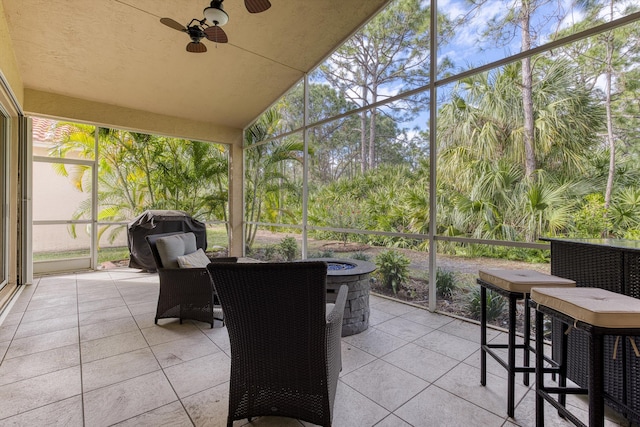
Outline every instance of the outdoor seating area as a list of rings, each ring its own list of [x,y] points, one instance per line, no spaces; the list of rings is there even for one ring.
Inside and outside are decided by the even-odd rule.
[[[3,355],[0,370],[0,425],[130,426],[155,425],[189,426],[226,425],[230,371],[230,347],[227,329],[217,320],[214,329],[207,323],[189,320],[161,319],[155,324],[159,282],[158,275],[125,268],[104,271],[41,277],[32,285],[23,287],[19,296],[0,321],[0,349]],[[480,327],[476,324],[371,294],[369,328],[363,332],[342,338],[342,368],[337,385],[332,426],[535,426],[535,381],[524,387],[519,377],[515,387],[515,413],[513,419],[506,415],[507,371],[490,357],[487,363],[487,385],[480,385]],[[294,426],[311,425],[291,418],[259,417],[248,425],[265,426]],[[588,405],[583,397],[567,396],[567,406],[586,423]],[[545,418],[546,426],[570,426],[547,404]],[[507,343],[505,332],[487,329],[487,343]],[[607,413],[607,426],[628,425],[613,413]],[[234,422],[236,426],[249,424],[246,419]]]

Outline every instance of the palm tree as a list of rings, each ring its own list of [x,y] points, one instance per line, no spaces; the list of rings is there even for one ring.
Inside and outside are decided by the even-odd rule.
[[[101,222],[120,222],[129,220],[147,209],[173,209],[184,210],[197,217],[204,218],[218,217],[227,220],[228,168],[226,149],[219,145],[195,141],[187,141],[113,129],[98,128],[98,206],[97,219]],[[51,148],[52,155],[63,157],[74,156],[93,160],[95,149],[95,127],[74,123],[59,122],[57,126],[64,129],[64,137]],[[89,166],[67,165],[58,165],[58,172],[70,178],[74,186],[88,193],[92,192]],[[109,241],[114,241],[124,227],[112,224],[99,226],[98,241],[109,230]],[[91,198],[87,198],[73,215],[74,219],[89,217],[92,207]],[[71,233],[75,237],[75,230],[72,226]]]
[[[258,226],[255,222],[277,218],[279,214],[292,215],[292,212],[284,210],[283,197],[288,194],[297,193],[300,189],[300,185],[296,185],[293,172],[286,169],[287,165],[292,162],[298,165],[302,165],[304,145],[300,139],[295,137],[286,138],[282,141],[275,141],[263,144],[259,143],[275,134],[280,124],[280,116],[277,109],[273,108],[263,114],[258,121],[248,128],[245,134],[245,144],[247,148],[245,152],[245,244],[250,248],[255,240]],[[301,173],[298,176],[301,181]]]

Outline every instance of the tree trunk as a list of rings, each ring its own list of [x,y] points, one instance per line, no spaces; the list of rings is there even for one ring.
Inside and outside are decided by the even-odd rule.
[[[371,170],[375,169],[375,165],[376,161],[375,154],[376,149],[375,145],[376,133],[376,122],[377,112],[375,108],[370,110],[369,133],[369,156],[368,161],[369,169]]]
[[[610,205],[613,189],[615,170],[615,154],[616,152],[611,103],[612,82],[613,68],[613,35],[610,31],[606,37],[606,63],[605,76],[606,80],[605,87],[605,101],[607,132],[607,139],[610,153],[609,162],[609,169],[604,201],[605,215]],[[613,2],[610,2],[610,11],[612,17],[613,15]]]
[[[535,152],[535,133],[532,88],[532,76],[531,61],[529,57],[522,59],[522,94],[524,119],[523,128],[523,139],[525,159],[525,177],[530,180],[535,178],[536,163]],[[522,34],[522,40],[521,51],[525,52],[531,49],[530,17],[531,13],[531,6],[529,0],[522,0],[522,6],[520,19]]]
[[[367,135],[366,128],[366,110],[361,112],[360,117],[360,165],[361,173],[364,174],[366,170],[367,164],[367,142],[366,133]]]

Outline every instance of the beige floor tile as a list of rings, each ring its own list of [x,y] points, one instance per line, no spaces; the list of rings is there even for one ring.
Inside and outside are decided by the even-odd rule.
[[[118,297],[112,298],[100,299],[82,302],[78,302],[78,311],[81,313],[95,311],[99,311],[111,308],[123,307],[127,305],[119,295]]]
[[[6,341],[4,342],[0,342],[0,360],[2,360],[5,356],[9,346],[11,342],[10,341]]]
[[[507,417],[507,381],[502,378],[494,376],[488,373],[486,386],[480,385],[480,370],[465,364],[460,364],[440,378],[434,384],[443,389],[453,394],[477,405],[502,417]],[[518,403],[529,389],[516,383],[515,388],[515,402]]]
[[[225,427],[228,413],[228,395],[229,383],[227,382],[181,399],[185,408],[196,426],[221,427]]]
[[[228,354],[230,353],[230,344],[228,332],[226,328],[217,327],[211,328],[202,329],[202,332],[221,349]]]
[[[145,374],[160,370],[160,367],[155,358],[152,352],[148,347],[142,349],[105,358],[82,364],[83,384],[83,389],[86,392],[123,381]]]
[[[97,323],[88,324],[80,327],[80,341],[82,342],[111,336],[139,330],[138,326],[132,316],[129,316],[118,319]]]
[[[479,349],[479,344],[475,343],[471,341],[448,334],[439,330],[436,330],[414,341],[415,344],[460,361],[465,359]]]
[[[433,385],[432,385],[394,412],[397,416],[414,426],[453,426],[486,427],[501,427],[507,417],[500,417],[473,404]]]
[[[18,357],[22,356],[78,343],[78,327],[22,338],[13,340],[6,354],[6,358]]]
[[[182,324],[177,320],[170,323],[156,325],[141,330],[148,343],[152,346],[186,338],[190,338],[199,339],[203,338],[203,332],[191,323],[184,320]]]
[[[151,348],[160,365],[164,368],[209,355],[212,355],[221,351],[215,344],[203,335],[195,337],[177,340],[153,346]]]
[[[55,297],[66,296],[72,296],[76,295],[77,291],[77,287],[74,281],[67,283],[60,283],[49,285],[40,285],[34,290],[32,298],[32,302],[41,301],[44,299],[54,299]]]
[[[85,422],[86,427],[95,427],[108,426],[148,412],[166,405],[177,400],[175,393],[160,370],[109,386],[84,393],[84,400]]]
[[[461,362],[449,357],[411,343],[384,356],[382,359],[428,382],[435,381],[458,364]]]
[[[161,319],[158,326],[154,325],[159,276],[126,269],[94,273],[36,278],[36,284],[23,288],[19,299],[0,327],[0,355],[8,353],[0,367],[0,425],[54,425],[189,426],[226,426],[230,347],[227,330],[218,322],[213,330],[205,323],[186,321],[181,326],[177,319]],[[343,339],[342,351],[343,365],[335,403],[333,425],[337,427],[480,426],[534,426],[534,393],[519,385],[515,420],[506,418],[506,371],[489,357],[488,387],[479,386],[479,326],[372,295],[370,326],[367,331]],[[250,424],[245,420],[236,421],[233,426],[313,426],[308,423],[286,418],[260,417]],[[569,402],[583,420],[587,418],[587,406],[583,399],[571,395]],[[547,426],[562,427],[567,426],[547,404]],[[490,342],[507,342],[505,333],[490,332]],[[63,328],[74,318],[79,320],[80,328]],[[81,384],[84,388],[84,421],[82,417]],[[613,417],[606,427],[619,426]],[[83,312],[77,312],[76,294]],[[70,345],[60,345],[66,339],[72,339]],[[99,309],[91,312],[83,311],[90,307]],[[110,300],[121,305],[112,308]],[[84,365],[79,367],[80,354]]]
[[[82,360],[82,363],[87,363],[93,361],[144,348],[148,346],[140,330],[126,333],[107,337],[89,341],[85,341],[80,344]]]
[[[480,344],[481,332],[480,326],[472,323],[456,319],[439,328],[440,331],[448,333],[452,335],[472,341]],[[490,341],[502,333],[492,328],[487,328],[487,340]]]
[[[421,309],[405,304],[399,304],[395,301],[387,300],[375,305],[375,309],[397,316],[401,316]]]
[[[50,373],[71,367],[80,365],[80,358],[79,349],[76,344],[66,346],[27,355],[4,360],[0,367],[0,385],[8,384]]]
[[[21,321],[24,313],[23,311],[15,310],[12,308],[10,312],[6,314],[5,318],[2,322],[2,326],[18,325]]]
[[[529,390],[525,396],[516,406],[514,419],[510,420],[514,424],[521,427],[533,427],[536,425],[535,416],[535,390]],[[569,427],[574,425],[571,422],[564,420],[557,415],[557,412],[550,404],[545,406],[545,427]]]
[[[15,338],[22,338],[66,329],[78,327],[78,317],[76,313],[56,318],[48,319],[47,321],[21,322],[16,332]]]
[[[398,316],[393,315],[383,311],[378,310],[374,307],[370,307],[369,327],[374,326],[387,321]]]
[[[343,341],[341,350],[342,362],[342,370],[339,376],[343,376],[377,359],[374,356]]]
[[[139,329],[143,329],[153,327],[155,324],[155,311],[153,312],[138,314],[134,316],[133,317]]]
[[[455,320],[455,319],[447,316],[435,313],[430,312],[426,310],[416,310],[407,313],[401,316],[402,318],[407,319],[420,324],[436,329],[441,327]]]
[[[174,402],[119,423],[113,425],[115,426],[120,427],[139,427],[143,426],[158,427],[191,427],[193,425],[183,406],[178,402]]]
[[[99,282],[79,282],[77,285],[78,300],[84,302],[97,299],[102,299],[120,297],[122,296],[117,286],[111,281],[101,281]]]
[[[77,304],[77,297],[75,293],[73,295],[59,296],[34,296],[28,306],[27,310],[34,310],[53,309],[57,307],[63,306],[67,306]]]
[[[379,423],[375,424],[375,427],[412,427],[411,425],[406,422],[395,415],[394,414],[390,414],[381,421]]]
[[[78,395],[73,397],[43,406],[0,421],[3,427],[8,427],[40,426],[55,427],[83,427],[82,397]]]
[[[377,329],[395,336],[409,342],[419,338],[434,330],[432,328],[419,324],[403,318],[397,317],[376,325]]]
[[[152,301],[154,302],[142,303],[132,304],[128,305],[129,311],[130,309],[131,314],[136,315],[146,313],[155,313],[157,308],[157,301]]]
[[[11,341],[14,337],[17,330],[19,326],[19,324],[5,324],[3,323],[0,327],[0,342]]]
[[[393,411],[405,403],[429,385],[426,381],[420,379],[382,360],[376,360],[342,377],[341,381],[375,402],[389,411]]]
[[[40,376],[9,384],[0,387],[0,396],[5,396],[6,398],[0,399],[0,420],[4,418],[16,415],[81,394],[80,366],[75,367],[64,369]]]
[[[77,314],[77,304],[76,302],[67,305],[35,310],[30,309],[24,312],[24,315],[21,322],[26,322],[47,321],[50,319],[54,319],[66,316],[68,315]]]
[[[378,330],[374,327],[371,327],[366,330],[358,334],[349,336],[343,338],[343,341],[377,357],[381,357],[407,344],[407,341],[401,339],[382,331]]]
[[[163,369],[171,384],[180,398],[186,397],[218,385],[228,382],[230,377],[230,360],[222,351],[215,354],[186,362]]]
[[[147,290],[140,291],[132,292],[123,294],[122,297],[127,305],[131,305],[147,303],[155,301],[157,302],[158,298],[158,291],[154,290],[149,291]]]
[[[333,427],[368,427],[373,426],[389,415],[389,411],[377,404],[340,381],[339,380],[334,405],[334,411],[332,423]]]
[[[107,309],[81,313],[79,315],[79,322],[80,326],[110,321],[133,316],[132,315],[127,306],[116,307]]]

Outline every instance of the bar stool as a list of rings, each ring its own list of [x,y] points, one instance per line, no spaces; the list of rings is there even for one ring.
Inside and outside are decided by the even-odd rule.
[[[529,385],[529,373],[535,372],[535,367],[530,366],[530,352],[535,350],[530,346],[530,318],[529,295],[533,287],[575,287],[575,281],[530,270],[517,270],[488,269],[479,271],[479,278],[477,282],[481,287],[481,385],[486,387],[486,354],[490,355],[508,372],[507,415],[514,418],[515,396],[515,373],[524,373],[523,380],[524,385]],[[509,320],[508,325],[508,344],[487,344],[486,295],[487,288],[507,298],[509,302],[508,307]],[[516,344],[516,326],[517,300],[524,300],[524,321],[523,344]],[[523,349],[523,366],[517,366],[515,357],[517,349]],[[494,349],[504,349],[508,349],[506,362]]]
[[[640,353],[633,337],[640,336],[640,299],[598,288],[535,288],[531,290],[531,303],[536,309],[535,323],[536,333],[536,427],[544,427],[544,401],[551,403],[561,414],[578,426],[586,426],[577,417],[569,412],[560,398],[570,394],[588,394],[590,427],[604,427],[604,335],[613,335],[624,338],[628,336],[638,358]],[[561,384],[557,387],[547,387],[544,383],[544,373],[551,371],[544,366],[544,361],[540,356],[543,347],[543,318],[544,314],[561,321],[565,326],[562,336],[560,369],[566,366],[567,337],[566,333],[569,328],[583,329],[588,335],[589,342],[588,388],[571,387]],[[558,394],[557,401],[551,394]]]

